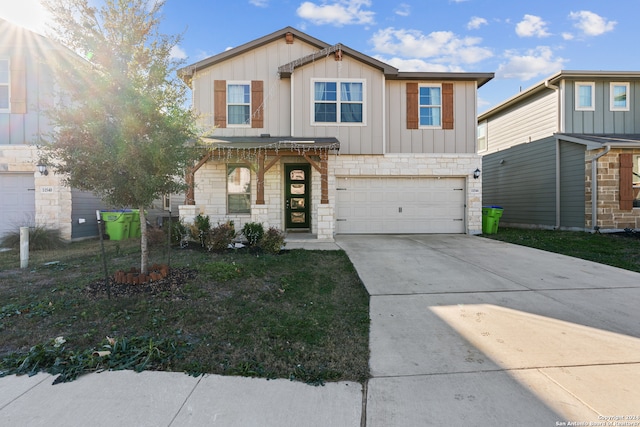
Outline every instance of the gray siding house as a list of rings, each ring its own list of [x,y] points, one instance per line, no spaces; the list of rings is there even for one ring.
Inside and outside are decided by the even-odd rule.
[[[98,236],[96,210],[108,207],[91,193],[81,191],[64,186],[61,177],[48,170],[43,175],[35,168],[42,158],[37,146],[51,129],[44,111],[55,103],[52,64],[61,58],[70,55],[69,51],[44,37],[0,18],[0,109],[0,196],[2,200],[0,212],[0,235],[18,230],[20,226],[43,226],[59,230],[66,241]],[[162,200],[158,200],[149,211],[151,223],[159,222],[157,218],[168,215]],[[170,199],[173,206],[172,212],[177,216],[179,204],[184,203],[184,197],[174,196]]]
[[[478,116],[478,151],[483,157],[483,205],[498,205],[504,208],[500,225],[537,228],[615,231],[640,228],[640,98],[640,72],[598,71],[561,71]]]
[[[476,152],[477,89],[493,77],[493,73],[406,73],[341,44],[329,44],[290,27],[268,35],[183,68],[179,73],[193,90],[193,107],[200,117],[209,151],[187,176],[193,185],[187,197],[188,204],[180,207],[180,217],[187,222],[199,214],[208,215],[213,223],[233,221],[237,228],[250,221],[294,232],[308,233],[320,239],[333,239],[335,233],[481,233],[481,181],[474,177],[474,171],[481,166],[481,158]]]

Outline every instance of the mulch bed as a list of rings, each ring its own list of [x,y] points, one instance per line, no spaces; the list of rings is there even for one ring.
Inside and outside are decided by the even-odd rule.
[[[171,268],[166,276],[162,279],[150,281],[140,284],[136,284],[118,283],[114,277],[109,277],[108,281],[104,279],[98,280],[91,283],[85,288],[85,293],[90,296],[96,298],[106,297],[108,286],[110,290],[111,297],[120,297],[133,296],[143,294],[150,295],[169,294],[172,298],[179,299],[187,298],[182,291],[182,287],[187,281],[196,277],[196,270],[185,268]]]

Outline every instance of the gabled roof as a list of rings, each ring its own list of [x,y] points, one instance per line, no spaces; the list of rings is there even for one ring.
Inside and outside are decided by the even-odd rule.
[[[281,78],[289,78],[296,68],[300,67],[333,53],[343,54],[355,59],[381,71],[388,80],[445,80],[476,81],[479,88],[494,77],[494,73],[466,73],[432,72],[402,72],[390,65],[348,47],[340,43],[331,45],[309,35],[289,26],[250,42],[182,68],[177,73],[188,85],[196,72],[244,53],[248,51],[285,37],[289,32],[296,38],[316,47],[319,51],[280,66],[278,70]]]
[[[556,88],[552,87],[564,79],[585,79],[589,80],[598,79],[624,80],[631,79],[640,79],[640,71],[599,71],[577,70],[561,70],[528,88],[511,97],[485,112],[478,117],[478,121],[484,120],[490,116],[499,112],[525,99],[546,89],[551,90]]]

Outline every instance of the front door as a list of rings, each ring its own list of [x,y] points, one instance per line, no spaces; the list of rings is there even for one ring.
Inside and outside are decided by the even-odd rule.
[[[287,229],[310,229],[310,164],[285,164],[285,187],[286,185],[285,214],[286,218],[285,225]]]

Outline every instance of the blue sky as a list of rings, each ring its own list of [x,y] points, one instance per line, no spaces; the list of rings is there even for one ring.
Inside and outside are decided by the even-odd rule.
[[[534,1],[482,0],[402,0],[398,2],[375,0],[167,0],[163,10],[162,31],[166,33],[184,33],[183,40],[174,53],[189,64],[258,38],[289,25],[330,44],[339,43],[388,63],[404,71],[442,71],[493,72],[497,76],[478,91],[480,113],[560,70],[640,70],[640,57],[637,53],[637,44],[640,40],[638,17],[640,2],[636,0],[540,0]],[[42,31],[47,18],[38,0],[0,0],[0,16],[29,28]]]

